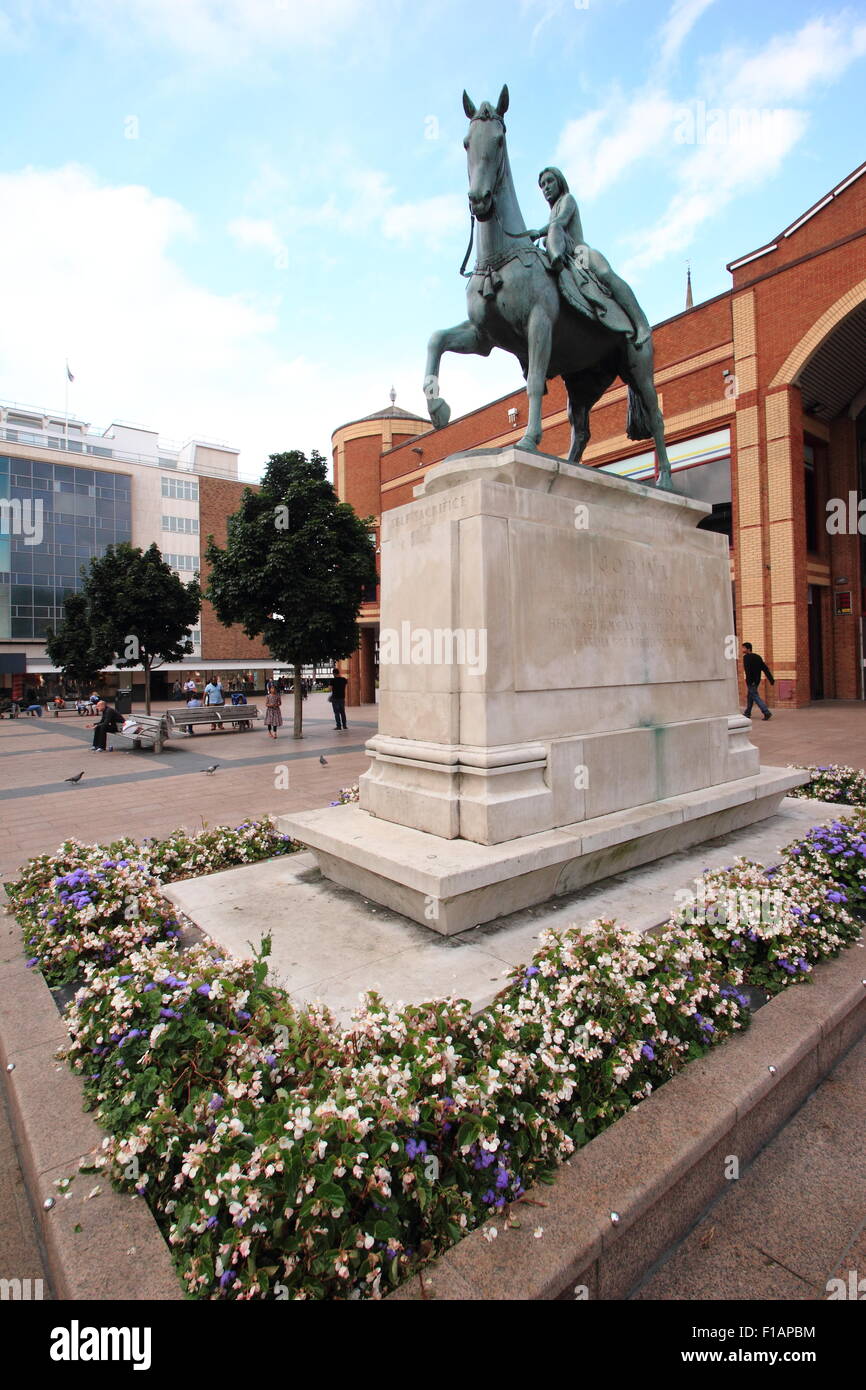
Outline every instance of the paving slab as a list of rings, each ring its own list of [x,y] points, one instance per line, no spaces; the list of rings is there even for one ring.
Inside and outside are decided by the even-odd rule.
[[[806,1300],[827,1297],[827,1280],[837,1277],[848,1280],[850,1270],[866,1280],[866,1037],[851,1049],[755,1160],[727,1190],[670,1257],[632,1297],[640,1300],[737,1298]]]
[[[841,808],[814,801],[785,797],[777,816],[536,907],[528,908],[466,932],[444,937],[323,877],[309,852],[170,885],[167,896],[204,932],[234,954],[246,957],[269,931],[272,936],[271,975],[299,1001],[320,999],[345,1020],[365,990],[378,989],[389,1002],[421,1002],[433,995],[455,994],[482,1008],[505,986],[510,970],[532,959],[541,932],[610,916],[640,932],[666,921],[680,893],[691,891],[705,868],[726,866],[741,855],[769,864],[777,862],[782,848],[814,825],[833,819]]]

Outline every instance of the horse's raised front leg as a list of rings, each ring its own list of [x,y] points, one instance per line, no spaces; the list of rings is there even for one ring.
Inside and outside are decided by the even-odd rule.
[[[441,428],[448,424],[450,417],[450,408],[440,395],[438,375],[441,359],[444,353],[449,351],[464,354],[488,356],[492,349],[493,344],[469,319],[458,325],[434,332],[429,341],[423,390],[428,402],[428,412],[435,428]]]
[[[552,322],[543,305],[536,304],[531,311],[528,323],[527,339],[528,347],[527,395],[529,404],[527,427],[517,447],[535,451],[540,441],[542,432],[542,403],[552,346]]]

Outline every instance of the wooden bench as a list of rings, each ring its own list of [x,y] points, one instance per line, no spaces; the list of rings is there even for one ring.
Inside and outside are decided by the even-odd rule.
[[[210,726],[216,724],[218,729],[224,726],[237,728],[246,727],[251,728],[259,713],[257,705],[233,705],[196,707],[168,711],[168,719],[173,730],[181,730],[191,728],[194,732],[197,726],[205,733],[214,732]]]
[[[152,748],[159,754],[162,750],[163,745],[170,737],[166,715],[144,715],[132,714],[126,717],[134,720],[138,726],[138,732],[126,734],[119,732],[107,736],[112,739],[121,739],[135,748]]]

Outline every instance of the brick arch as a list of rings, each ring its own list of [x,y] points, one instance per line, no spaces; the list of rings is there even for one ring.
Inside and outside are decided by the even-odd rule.
[[[866,299],[866,278],[842,295],[811,327],[792,350],[770,384],[770,389],[792,384],[811,358],[834,328]]]

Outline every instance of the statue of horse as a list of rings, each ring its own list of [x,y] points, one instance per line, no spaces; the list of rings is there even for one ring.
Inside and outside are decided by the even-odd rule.
[[[506,145],[504,116],[510,102],[506,85],[495,107],[487,101],[477,108],[464,91],[463,106],[470,123],[464,142],[468,157],[469,201],[473,227],[478,226],[477,262],[467,281],[467,319],[461,324],[434,332],[429,342],[424,388],[433,425],[441,429],[450,420],[450,409],[439,393],[438,369],[445,351],[486,356],[497,346],[517,356],[525,377],[529,406],[527,427],[518,447],[536,452],[542,435],[542,400],[547,379],[560,375],[566,387],[571,434],[568,462],[579,462],[590,436],[589,411],[618,375],[628,387],[627,436],[633,440],[653,438],[658,462],[657,487],[670,489],[670,466],[665,446],[664,425],[653,380],[652,335],[637,349],[631,335],[614,329],[592,315],[591,305],[583,315],[563,298],[547,257],[532,243],[517,202]]]

